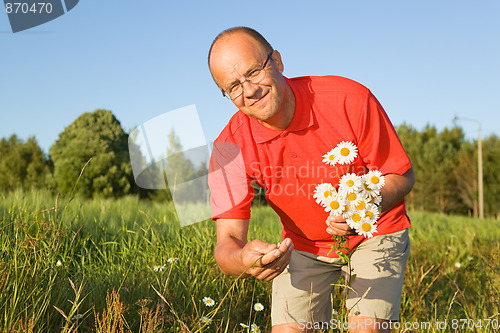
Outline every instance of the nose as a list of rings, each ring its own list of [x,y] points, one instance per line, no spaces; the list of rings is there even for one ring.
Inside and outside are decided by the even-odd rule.
[[[259,85],[257,84],[251,83],[250,81],[246,80],[242,83],[244,97],[247,98],[252,98],[259,89]]]

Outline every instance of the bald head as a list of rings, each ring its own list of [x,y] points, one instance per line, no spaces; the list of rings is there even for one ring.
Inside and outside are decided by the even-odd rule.
[[[212,43],[209,51],[208,58],[208,63],[210,71],[211,69],[211,60],[212,54],[215,50],[219,51],[226,46],[231,44],[232,38],[240,36],[245,35],[255,42],[257,46],[263,50],[267,55],[274,50],[271,45],[260,33],[253,29],[248,27],[234,27],[225,30],[218,35],[216,37]]]

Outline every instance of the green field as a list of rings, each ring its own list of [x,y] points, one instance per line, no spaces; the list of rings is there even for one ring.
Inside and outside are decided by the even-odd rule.
[[[115,200],[86,200],[56,198],[42,191],[28,193],[16,192],[0,198],[0,241],[1,251],[0,274],[0,328],[2,332],[224,332],[246,332],[251,330],[240,325],[256,323],[262,331],[270,331],[270,284],[251,279],[237,281],[220,273],[213,258],[215,239],[214,223],[208,221],[182,228],[176,220],[173,205],[139,201],[135,196]],[[479,220],[457,216],[410,212],[413,226],[410,230],[412,249],[406,272],[401,311],[401,323],[413,325],[414,331],[493,332],[500,322],[500,221],[491,219]],[[281,228],[279,220],[269,207],[255,207],[253,211],[249,238],[260,238],[269,242],[279,242]],[[205,306],[203,297],[210,297],[216,302],[213,307]],[[252,310],[256,301],[264,304],[264,310],[259,312]],[[438,330],[435,323],[447,322],[447,330]],[[202,324],[203,315],[212,321],[209,325]],[[334,307],[343,310],[339,296]],[[399,332],[410,331],[402,326]]]

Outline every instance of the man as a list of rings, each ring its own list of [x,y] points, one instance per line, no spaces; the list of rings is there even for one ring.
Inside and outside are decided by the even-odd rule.
[[[317,323],[330,322],[332,310],[331,297],[333,286],[341,273],[343,262],[335,255],[328,256],[332,235],[350,236],[351,262],[356,275],[347,302],[351,332],[389,332],[389,321],[398,321],[404,269],[409,251],[408,228],[410,224],[405,211],[403,198],[411,189],[415,181],[410,162],[385,112],[370,91],[356,82],[340,77],[308,77],[289,79],[282,75],[284,67],[280,54],[255,30],[243,26],[222,31],[213,42],[209,52],[209,67],[216,85],[239,109],[214,143],[209,180],[211,190],[212,218],[217,221],[217,240],[215,258],[222,272],[237,277],[253,276],[264,281],[273,281],[272,310],[273,332],[306,332]],[[377,223],[379,232],[372,238],[366,240],[351,230],[342,216],[329,216],[312,198],[311,187],[324,182],[338,183],[338,178],[332,173],[325,174],[325,167],[321,162],[322,156],[342,141],[353,141],[359,149],[359,157],[351,164],[352,172],[366,172],[368,168],[380,170],[385,176],[386,183],[381,192],[383,213]],[[247,241],[251,201],[253,197],[252,181],[267,190],[266,199],[279,216],[283,226],[282,241],[275,245],[258,239]]]

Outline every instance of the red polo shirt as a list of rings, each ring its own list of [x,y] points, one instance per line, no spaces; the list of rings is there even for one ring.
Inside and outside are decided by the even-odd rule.
[[[388,117],[380,104],[367,88],[356,82],[342,77],[326,76],[322,77],[301,77],[286,80],[295,94],[296,104],[294,116],[288,128],[283,131],[275,131],[263,126],[256,120],[239,111],[234,115],[214,143],[209,178],[211,193],[212,219],[249,219],[251,203],[254,193],[251,182],[255,182],[267,191],[266,199],[279,216],[283,225],[282,239],[288,237],[292,239],[295,249],[326,256],[332,245],[331,235],[327,233],[325,221],[328,215],[313,197],[315,187],[321,183],[327,182],[337,185],[339,180],[335,167],[322,164],[322,156],[342,141],[352,141],[358,148],[358,157],[349,167],[349,172],[364,174],[369,169],[378,169],[384,174],[402,174],[411,168],[410,161]],[[376,235],[389,233],[411,227],[402,199],[395,207],[380,216]],[[349,243],[351,250],[364,240],[364,236],[351,236]],[[339,166],[340,177],[347,171],[347,166]]]

